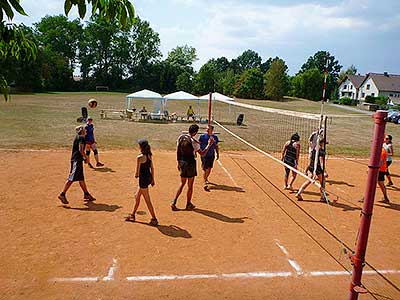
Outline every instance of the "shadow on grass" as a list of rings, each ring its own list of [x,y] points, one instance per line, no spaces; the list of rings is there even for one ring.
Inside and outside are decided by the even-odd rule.
[[[248,217],[244,217],[234,218],[226,216],[220,213],[208,210],[197,208],[196,208],[192,211],[203,215],[204,215],[208,217],[216,219],[223,222],[232,223],[244,223],[244,219],[248,219]]]
[[[84,205],[87,207],[71,207],[68,205],[63,205],[62,207],[66,209],[74,210],[87,211],[100,211],[113,212],[121,208],[122,208],[122,206],[116,205],[111,205],[103,203],[87,202]]]
[[[326,184],[327,183],[331,185],[345,185],[350,187],[354,187],[354,185],[352,184],[350,184],[344,181],[327,180],[326,180]]]
[[[187,230],[175,225],[162,225],[160,224],[156,226],[153,226],[146,222],[135,220],[137,221],[128,221],[126,222],[136,223],[156,228],[158,231],[164,235],[175,238],[192,238],[192,236]]]

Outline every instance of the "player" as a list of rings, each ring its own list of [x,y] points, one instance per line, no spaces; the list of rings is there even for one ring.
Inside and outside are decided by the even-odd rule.
[[[384,147],[382,147],[381,157],[380,162],[380,166],[378,176],[378,184],[383,194],[384,198],[381,202],[388,203],[390,202],[388,197],[387,195],[387,191],[384,183],[385,177],[385,176],[387,173],[388,172],[387,165],[388,154]]]
[[[208,140],[212,137],[214,141],[214,142],[209,148],[208,152],[203,156],[201,156],[202,166],[202,168],[204,172],[203,176],[204,182],[204,190],[209,191],[208,183],[209,184],[208,178],[211,172],[215,158],[218,160],[219,159],[219,155],[218,138],[214,133],[213,135],[214,126],[210,125],[207,128],[207,132],[201,135],[199,139],[200,145],[201,150],[204,150],[206,148],[208,144]]]
[[[149,224],[153,226],[158,226],[158,221],[156,217],[154,209],[150,198],[148,185],[155,186],[154,173],[154,168],[152,160],[152,155],[151,148],[147,140],[142,139],[138,141],[140,153],[137,157],[137,162],[136,167],[135,178],[139,178],[139,186],[138,190],[135,195],[135,204],[132,213],[127,216],[126,221],[135,221],[135,215],[137,210],[140,203],[141,196],[143,195],[144,198],[149,211],[152,217]]]
[[[86,131],[85,141],[86,145],[86,149],[87,163],[90,168],[94,168],[92,164],[90,162],[90,151],[92,148],[96,162],[96,167],[101,167],[105,165],[99,161],[97,146],[97,142],[95,141],[94,132],[93,118],[89,116],[87,122],[85,129]]]
[[[307,169],[307,175],[311,178],[315,177],[313,176],[314,172],[315,160],[316,159],[317,159],[317,166],[315,172],[315,176],[318,181],[322,184],[322,176],[323,172],[322,167],[325,154],[325,152],[322,148],[324,143],[324,139],[320,139],[319,144],[320,148],[318,152],[318,157],[316,158],[316,153],[316,149],[313,149],[311,153],[309,165]],[[302,196],[301,195],[304,190],[309,186],[311,182],[308,180],[306,180],[295,195],[298,200],[303,200]],[[320,201],[325,202],[325,199],[323,195],[322,188],[320,188],[320,197],[321,195]]]
[[[189,121],[190,116],[194,122],[195,118],[195,114],[193,109],[191,105],[188,107],[187,114],[187,121]]]
[[[87,187],[85,183],[83,169],[83,161],[88,158],[85,153],[85,139],[86,131],[84,125],[81,125],[75,128],[77,135],[74,140],[72,149],[71,162],[71,168],[69,176],[63,190],[58,197],[60,201],[64,204],[68,204],[69,203],[66,197],[66,193],[74,181],[79,181],[80,186],[84,193],[84,200],[89,201],[94,201],[96,200],[88,191]]]
[[[300,151],[300,136],[296,133],[292,135],[290,140],[286,142],[284,146],[282,151],[281,160],[286,164],[296,169],[297,169],[299,159]],[[297,173],[293,171],[292,172],[292,177],[290,182],[288,185],[288,181],[290,173],[290,169],[286,167],[285,168],[284,185],[284,189],[287,189],[292,190],[292,187],[297,175]]]
[[[385,149],[388,155],[387,164],[387,169],[386,176],[389,181],[387,185],[388,186],[393,186],[393,181],[392,183],[391,177],[389,171],[389,167],[392,163],[393,149],[392,140],[392,136],[390,135],[386,135],[384,141],[383,146]]]
[[[201,155],[205,155],[214,141],[212,137],[208,140],[208,145],[201,151],[199,142],[194,139],[195,135],[197,134],[199,129],[198,125],[194,124],[189,127],[189,134],[183,134],[178,137],[177,142],[177,155],[178,169],[180,172],[181,179],[181,183],[177,191],[174,199],[171,204],[172,211],[177,211],[178,209],[176,206],[177,201],[187,181],[188,188],[187,193],[187,199],[186,210],[191,210],[195,208],[195,205],[191,202],[192,198],[194,180],[197,175],[196,164],[196,153],[199,153]]]

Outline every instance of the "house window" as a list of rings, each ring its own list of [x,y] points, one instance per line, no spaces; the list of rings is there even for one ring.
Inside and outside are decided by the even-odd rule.
[[[371,93],[371,96],[374,97],[375,97],[375,93]]]
[[[366,93],[362,92],[362,98],[365,98],[365,94]]]
[[[350,88],[351,91],[353,88],[353,86],[352,85],[349,86]]]
[[[341,92],[342,97],[346,96],[345,95],[345,92]]]
[[[370,90],[370,84],[367,84],[366,87],[367,90]]]
[[[347,89],[347,85],[344,85],[344,89]]]
[[[390,97],[393,97],[393,94],[389,94]]]

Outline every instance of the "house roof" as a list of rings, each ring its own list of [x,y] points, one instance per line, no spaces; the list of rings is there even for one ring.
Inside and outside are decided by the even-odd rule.
[[[347,75],[339,82],[339,86],[348,79],[353,85],[357,90],[360,87],[364,80],[366,76],[358,75]]]
[[[363,84],[369,77],[370,79],[371,77],[379,91],[387,91],[400,92],[400,75],[390,74],[384,73],[386,74],[374,73],[369,73],[367,75],[362,83]]]

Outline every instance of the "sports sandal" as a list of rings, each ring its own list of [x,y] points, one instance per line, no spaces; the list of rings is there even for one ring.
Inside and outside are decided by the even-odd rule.
[[[133,214],[129,214],[125,219],[125,221],[134,222],[135,222],[135,215]]]
[[[94,169],[93,165],[90,163],[88,163],[89,168]]]
[[[83,198],[85,201],[92,202],[96,200],[96,198],[95,198],[89,193],[86,194],[85,193]]]
[[[69,203],[67,199],[65,194],[60,194],[59,193],[58,198],[63,204],[69,204]]]
[[[179,210],[174,203],[171,203],[171,210],[174,211],[179,211]]]
[[[149,225],[153,226],[157,226],[158,224],[158,220],[156,218],[152,218],[149,223]]]
[[[104,166],[104,164],[100,162],[97,162],[96,165],[96,167],[100,167]]]
[[[296,197],[298,201],[302,201],[303,199],[301,195],[300,194],[296,194],[295,197]]]
[[[185,209],[188,210],[192,210],[196,207],[193,203],[189,202],[189,204],[188,202]]]

